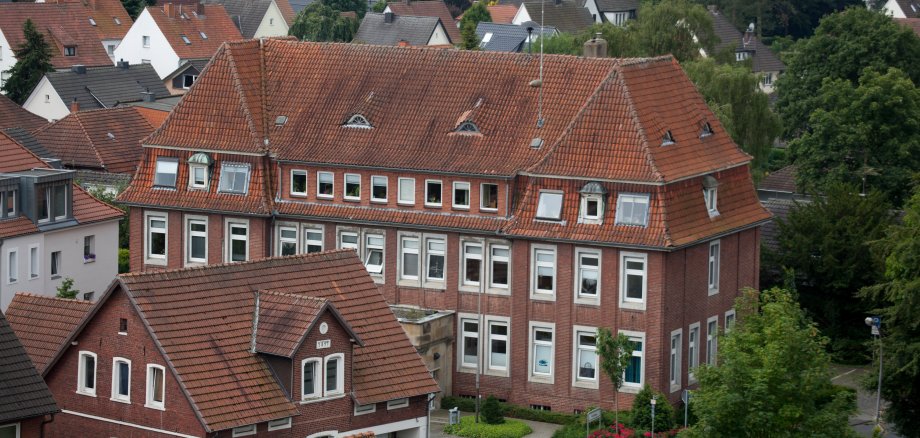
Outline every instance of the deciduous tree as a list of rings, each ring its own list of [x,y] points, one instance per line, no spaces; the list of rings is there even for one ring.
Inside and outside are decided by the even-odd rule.
[[[16,62],[11,69],[7,71],[10,75],[4,84],[2,90],[10,99],[20,104],[24,103],[34,88],[47,72],[54,71],[51,62],[51,47],[45,40],[43,35],[36,28],[31,19],[27,19],[23,25],[24,42],[14,51]]]
[[[644,2],[640,8],[638,19],[629,23],[637,49],[647,56],[654,56],[671,54],[681,62],[701,57],[700,48],[711,54],[717,39],[714,33],[712,19],[705,7],[682,0],[666,0],[658,2]]]
[[[340,12],[320,2],[314,2],[301,11],[296,17],[288,33],[302,40],[311,41],[351,42],[358,27],[358,22],[354,19],[342,16]]]
[[[596,343],[596,347],[600,362],[600,367],[610,379],[614,388],[615,416],[615,424],[619,427],[618,413],[619,415],[618,398],[619,390],[624,381],[624,374],[628,366],[634,347],[633,343],[629,340],[627,336],[621,333],[614,336],[608,328],[599,328],[597,332]]]

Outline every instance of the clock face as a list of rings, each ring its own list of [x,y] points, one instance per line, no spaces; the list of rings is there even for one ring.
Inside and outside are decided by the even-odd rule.
[[[328,330],[328,325],[326,322],[322,322],[319,328],[320,333],[322,334],[326,334]]]

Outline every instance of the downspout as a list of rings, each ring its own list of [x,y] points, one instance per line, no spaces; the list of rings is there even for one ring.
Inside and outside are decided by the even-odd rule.
[[[45,434],[45,425],[48,424],[52,423],[54,420],[55,413],[52,413],[48,415],[49,419],[43,419],[40,425],[40,432],[39,436],[40,438],[44,438]]]

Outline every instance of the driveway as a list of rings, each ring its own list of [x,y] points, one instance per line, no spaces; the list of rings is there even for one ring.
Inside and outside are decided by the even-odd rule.
[[[440,438],[453,437],[443,432],[444,426],[448,424],[448,410],[435,410],[431,412],[431,422],[429,434],[431,438]],[[561,425],[525,420],[514,419],[520,421],[529,425],[534,432],[526,436],[529,438],[550,438],[554,432],[562,427]],[[463,417],[473,415],[472,413],[460,412]]]
[[[843,386],[857,389],[857,412],[850,419],[850,426],[862,437],[871,437],[875,423],[876,407],[876,392],[874,388],[870,390],[864,389],[861,384],[865,375],[871,372],[867,366],[831,365],[833,383]],[[885,427],[886,431],[882,436],[886,438],[901,438],[900,436],[890,431],[891,427]],[[882,405],[883,413],[886,406],[884,399]]]

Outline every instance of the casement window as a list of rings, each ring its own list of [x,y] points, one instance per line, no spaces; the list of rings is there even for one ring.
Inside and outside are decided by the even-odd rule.
[[[479,322],[475,319],[461,319],[461,350],[460,355],[462,367],[470,367],[474,368],[478,366],[479,348]]]
[[[645,334],[640,332],[621,331],[621,333],[626,334],[633,347],[633,350],[628,362],[628,365],[624,373],[624,380],[623,387],[628,389],[635,390],[641,389],[644,383],[644,352]]]
[[[130,403],[131,371],[131,361],[127,359],[119,357],[113,358],[112,379],[112,387],[111,400]]]
[[[498,207],[498,184],[482,183],[480,189],[480,197],[481,201],[480,206],[480,210],[489,211],[496,211]]]
[[[599,299],[600,285],[600,276],[601,256],[600,252],[589,250],[584,250],[578,249],[575,254],[576,266],[576,300],[595,302]]]
[[[404,236],[400,238],[400,255],[401,253],[400,266],[401,270],[400,274],[400,278],[406,280],[412,280],[417,281],[419,277],[420,248],[419,237]]]
[[[208,166],[197,164],[189,164],[189,187],[196,189],[200,189],[207,188],[208,176]]]
[[[304,246],[306,253],[313,253],[322,252],[324,247],[323,228],[315,228],[305,225],[303,229],[304,241]]]
[[[426,180],[425,206],[434,207],[442,207],[442,182],[438,180]]]
[[[735,322],[735,310],[731,309],[725,313],[724,327],[724,331],[726,334],[730,332],[734,326]]]
[[[359,248],[359,234],[356,232],[343,232],[345,231],[339,233],[339,249],[352,249],[357,252]]]
[[[671,393],[681,389],[682,385],[682,329],[678,329],[671,332],[670,343],[669,379]]]
[[[74,46],[65,46],[64,49],[64,56],[66,56],[71,57],[76,56],[77,50],[78,49]]]
[[[540,191],[539,196],[536,214],[537,219],[556,221],[561,221],[563,201],[563,192]]]
[[[699,322],[691,324],[688,329],[688,381],[693,384],[696,380],[694,371],[699,365],[700,333],[700,324]]]
[[[620,256],[620,302],[623,307],[644,310],[647,290],[647,256],[644,254],[622,252]]]
[[[550,323],[531,323],[530,344],[530,380],[541,381],[552,383],[554,367],[554,325]]]
[[[766,87],[772,86],[773,77],[773,73],[766,73],[762,76],[761,81],[762,85]]]
[[[142,38],[142,46],[145,48],[149,48],[150,46],[150,36],[146,35],[143,35]]]
[[[574,382],[576,386],[591,388],[598,388],[598,366],[597,345],[596,340],[597,332],[596,328],[589,327],[573,326],[574,338],[574,358],[575,362],[574,371]]]
[[[466,286],[479,286],[482,269],[482,252],[483,244],[475,242],[463,242],[462,247],[462,263],[463,279],[462,284]]]
[[[321,358],[310,358],[302,361],[302,374],[301,397],[302,400],[307,400],[320,397],[322,393],[320,386],[320,374]]]
[[[317,198],[333,198],[334,194],[334,174],[331,172],[317,172]]]
[[[710,365],[716,365],[716,358],[718,346],[718,340],[717,336],[718,332],[718,315],[707,319],[706,357],[706,363]]]
[[[400,398],[402,399],[391,400],[387,402],[387,410],[393,410],[408,407],[409,405],[409,398]]]
[[[388,198],[388,178],[385,176],[371,176],[371,202],[387,202]]]
[[[190,218],[187,221],[186,263],[207,263],[207,252],[208,254],[207,242],[208,238],[207,233],[207,219],[204,217],[194,219]]]
[[[719,289],[720,265],[720,241],[717,240],[710,243],[709,247],[708,268],[708,285],[709,295],[717,294]]]
[[[146,398],[145,407],[163,410],[165,409],[165,368],[159,365],[147,364],[147,371]]]
[[[18,254],[18,249],[14,248],[7,252],[7,284],[12,284],[18,282],[19,271]]]
[[[438,238],[426,237],[426,281],[431,282],[444,282],[446,278],[446,240],[443,238]]]
[[[250,165],[239,163],[223,163],[221,166],[221,172],[219,184],[219,192],[237,194],[246,194],[248,190],[250,174]]]
[[[242,426],[232,429],[232,438],[247,436],[251,436],[257,434],[257,429],[255,424],[250,425]]]
[[[356,403],[354,405],[354,416],[364,415],[376,412],[376,404],[360,405]]]
[[[287,429],[291,428],[292,422],[291,416],[286,418],[278,419],[269,421],[267,427],[267,431],[273,431],[278,430]]]
[[[50,262],[51,268],[50,273],[52,280],[61,276],[63,270],[62,261],[62,251],[55,251],[51,253]]]
[[[717,188],[715,187],[703,188],[704,199],[707,210],[710,216],[714,216],[719,214],[717,206]]]
[[[344,195],[344,199],[349,200],[360,200],[361,196],[361,176],[358,174],[344,174],[344,184],[345,190]]]
[[[509,327],[507,322],[497,321],[488,321],[488,337],[489,347],[488,368],[491,370],[507,370],[508,364],[508,355],[509,351],[508,344]]]
[[[336,354],[328,356],[324,359],[324,396],[330,396],[344,394],[344,354]]]
[[[16,198],[17,190],[9,190],[7,191],[0,192],[0,218],[12,218],[17,216]]]
[[[95,260],[96,256],[95,251],[95,235],[90,235],[88,236],[84,236],[83,249],[83,256],[84,264]]]
[[[178,158],[157,157],[156,164],[154,182],[154,187],[175,188],[178,168]]]
[[[373,275],[382,275],[384,267],[384,248],[385,240],[383,235],[377,234],[365,234],[365,251],[364,264],[369,273]]]
[[[509,271],[511,251],[509,246],[501,245],[490,245],[489,278],[489,287],[493,289],[500,289],[503,293],[509,289],[510,277],[510,271]]]
[[[554,299],[556,287],[556,251],[555,247],[539,245],[532,245],[532,267],[531,265],[532,279],[531,298],[542,299]]]
[[[615,221],[616,225],[647,226],[649,203],[649,195],[645,194],[619,194],[617,202]]]
[[[415,180],[411,178],[398,178],[398,204],[409,205],[414,205],[415,201]]]
[[[298,230],[296,226],[279,226],[279,236],[278,251],[280,256],[287,256],[297,254]]]
[[[67,208],[68,204],[67,199],[67,187],[63,185],[57,185],[50,188],[52,199],[52,215],[55,220],[61,220],[67,217]]]
[[[6,424],[0,425],[0,437],[5,438],[20,438],[21,436],[20,423],[14,423],[10,424]],[[1,87],[4,81],[0,81],[0,85]]]
[[[97,357],[95,353],[87,351],[79,351],[78,372],[77,393],[96,397]]]
[[[40,250],[38,245],[32,245],[29,249],[29,275],[30,279],[34,279],[40,277]]]
[[[159,264],[166,264],[166,259],[168,242],[167,241],[168,224],[166,215],[158,215],[147,213],[146,216],[146,258],[148,263],[153,262],[159,262]]]
[[[248,223],[227,221],[227,253],[226,262],[241,262],[249,260],[249,227]]]
[[[307,196],[307,190],[308,186],[307,181],[307,171],[303,170],[293,169],[291,172],[291,179],[290,194],[293,196]]]
[[[469,209],[471,196],[470,195],[471,188],[469,182],[453,182],[453,207],[459,209]]]
[[[604,203],[602,195],[596,194],[583,194],[581,198],[580,214],[579,218],[581,223],[600,223],[603,218]]]
[[[38,223],[46,222],[50,221],[51,213],[51,208],[50,193],[49,189],[44,189],[38,196],[38,201],[39,205],[38,212]]]
[[[118,334],[125,335],[127,334],[128,326],[128,322],[126,318],[120,318],[119,321],[119,325]]]
[[[182,88],[185,89],[190,89],[191,87],[197,79],[198,75],[194,75],[186,74],[187,75],[183,75],[182,82]]]

